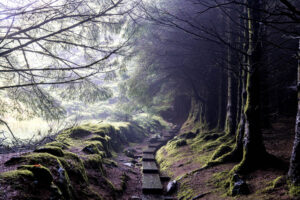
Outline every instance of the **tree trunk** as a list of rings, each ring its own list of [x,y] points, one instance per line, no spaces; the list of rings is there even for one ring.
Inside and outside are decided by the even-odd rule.
[[[237,106],[236,97],[236,83],[234,75],[233,68],[234,68],[232,63],[233,61],[233,54],[232,50],[230,46],[228,46],[227,49],[227,67],[228,67],[227,71],[228,75],[227,96],[227,108],[225,126],[225,133],[229,135],[233,135],[235,134],[236,126],[236,110]],[[233,43],[233,38],[231,26],[230,19],[231,18],[227,17],[227,37],[228,43]]]
[[[297,83],[298,103],[298,109],[296,119],[295,134],[295,138],[294,142],[293,149],[290,161],[290,165],[288,173],[288,175],[293,184],[298,185],[300,184],[300,40],[299,38],[299,42],[298,61],[298,77]]]
[[[218,97],[218,120],[216,129],[219,130],[224,130],[224,126],[225,110],[224,105],[225,101],[224,94],[224,88],[226,84],[224,83],[225,81],[224,75],[224,71],[222,67],[220,65],[219,74],[219,80]]]
[[[247,92],[247,98],[245,108],[245,129],[244,146],[243,159],[239,165],[235,168],[238,172],[245,173],[251,171],[264,162],[267,154],[265,148],[263,141],[260,125],[260,77],[259,70],[261,59],[261,46],[259,38],[260,2],[259,0],[247,0],[248,6],[248,20],[249,42],[248,53],[249,57],[248,61],[247,82],[246,86]]]

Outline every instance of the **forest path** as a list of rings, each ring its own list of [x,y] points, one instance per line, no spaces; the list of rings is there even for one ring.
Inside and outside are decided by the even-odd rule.
[[[171,200],[176,198],[166,196],[166,190],[164,190],[164,186],[166,186],[170,178],[164,176],[160,173],[159,168],[157,164],[155,159],[155,155],[156,151],[166,144],[169,140],[173,138],[175,134],[180,130],[174,129],[168,132],[163,132],[160,137],[153,137],[148,139],[147,143],[148,143],[147,147],[143,150],[142,161],[142,191],[143,193],[142,200]]]
[[[176,198],[171,197],[167,196],[166,191],[166,187],[170,178],[165,176],[159,171],[159,167],[156,162],[155,155],[156,151],[170,140],[178,133],[179,129],[175,128],[170,131],[164,131],[161,133],[146,139],[142,143],[138,144],[125,148],[124,153],[119,153],[115,159],[119,166],[118,171],[113,171],[114,168],[106,169],[110,175],[109,179],[114,183],[115,177],[119,177],[118,173],[121,171],[125,172],[129,176],[129,180],[127,183],[126,189],[124,193],[120,198],[125,200],[176,200]],[[126,155],[126,151],[132,153],[130,156]]]

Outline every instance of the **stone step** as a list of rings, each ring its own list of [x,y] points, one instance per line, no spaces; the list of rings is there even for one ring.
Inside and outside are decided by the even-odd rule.
[[[157,173],[158,175],[159,171],[155,161],[143,161],[142,164],[142,169],[143,173]]]
[[[143,174],[142,183],[142,190],[144,194],[157,194],[162,193],[163,189],[163,187],[160,180],[159,174]]]
[[[143,161],[155,161],[155,156],[152,154],[144,154],[142,160]]]
[[[148,148],[142,152],[144,153],[142,154],[155,154],[156,150],[155,148]]]

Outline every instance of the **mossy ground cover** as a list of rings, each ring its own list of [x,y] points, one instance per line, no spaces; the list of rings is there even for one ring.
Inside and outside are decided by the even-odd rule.
[[[114,185],[110,184],[109,180],[105,178],[106,174],[103,165],[118,167],[116,163],[108,158],[117,152],[121,150],[123,146],[131,144],[142,140],[145,136],[144,130],[135,124],[123,123],[101,123],[95,124],[87,123],[63,131],[57,136],[56,140],[38,148],[34,152],[25,154],[18,157],[14,157],[6,162],[6,166],[19,166],[17,170],[4,173],[0,175],[0,185],[1,189],[7,188],[12,188],[9,198],[6,193],[0,193],[0,198],[9,199],[75,199],[103,199],[100,195],[95,192],[89,180],[90,171],[94,171],[99,177],[104,179],[107,185],[111,185],[110,193],[118,192]],[[127,180],[125,176],[119,177],[123,184],[119,190],[125,189]],[[38,189],[49,192],[39,193],[33,192]],[[39,195],[44,195],[40,198]]]
[[[234,170],[232,170],[237,163],[221,163],[207,167],[207,163],[218,162],[219,155],[231,151],[234,145],[234,140],[223,132],[209,131],[201,133],[190,132],[182,133],[158,151],[156,157],[162,171],[175,179],[179,180],[179,189],[177,194],[177,198],[182,199],[191,199],[199,195],[204,194],[204,199],[239,199],[243,200],[264,199],[295,199],[295,196],[299,195],[299,187],[286,183],[285,176],[287,172],[283,170],[270,168],[255,171],[242,177],[248,185],[251,193],[248,195],[236,196],[234,197],[230,195],[234,185],[233,178]],[[281,136],[265,142],[268,150],[269,143],[273,144],[278,142],[283,143]],[[185,140],[187,144],[179,147],[178,144]],[[284,152],[280,151],[279,153],[284,153],[289,155],[288,151]],[[291,141],[283,141],[288,144]],[[274,153],[276,156],[276,151],[272,149]]]
[[[217,146],[218,143],[215,141],[207,141],[203,139],[203,135],[198,134],[195,138],[187,139],[182,138],[180,135],[176,137],[170,141],[156,153],[156,158],[160,166],[161,171],[175,178],[179,177],[183,174],[172,170],[168,170],[172,167],[181,167],[186,166],[186,168],[190,168],[191,171],[200,168],[206,164],[212,156],[213,152],[213,147]]]

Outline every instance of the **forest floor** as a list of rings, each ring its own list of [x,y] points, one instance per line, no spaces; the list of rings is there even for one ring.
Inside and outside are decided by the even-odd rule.
[[[273,200],[278,199],[287,200],[292,199],[289,195],[287,185],[279,183],[287,173],[287,169],[278,169],[276,165],[272,168],[256,170],[243,178],[248,185],[250,191],[249,195],[233,197],[226,195],[226,190],[222,183],[224,175],[232,169],[236,163],[229,163],[220,165],[196,172],[190,173],[200,168],[209,160],[217,146],[197,141],[197,137],[193,139],[187,139],[187,144],[176,148],[172,147],[172,145],[163,147],[158,153],[157,157],[162,171],[175,179],[179,180],[179,189],[177,194],[173,194],[179,199],[190,200],[198,196],[200,197],[195,199],[218,200],[223,199],[227,200],[231,199],[250,200]],[[294,136],[294,118],[284,118],[272,123],[272,128],[263,130],[264,143],[268,152],[280,159],[288,166],[293,144]],[[273,183],[277,180],[275,188]],[[208,147],[198,147],[202,145]],[[160,160],[163,155],[164,159]]]
[[[133,197],[137,197],[141,198],[142,194],[142,182],[141,164],[142,150],[146,148],[148,143],[147,138],[146,138],[140,143],[130,143],[130,145],[124,148],[124,151],[112,154],[114,155],[109,162],[103,163],[103,168],[106,173],[106,180],[103,180],[103,176],[94,170],[86,169],[86,172],[90,181],[92,189],[102,196],[106,200],[127,200]],[[14,153],[0,154],[0,173],[18,169],[17,166],[8,166],[4,165],[4,163],[14,157],[17,157],[32,152],[27,150],[25,151],[21,151]],[[134,154],[135,158],[127,157],[124,152],[127,149],[134,149],[135,153]],[[122,190],[122,193],[116,193],[107,186],[107,180],[113,185],[116,190]],[[80,156],[82,154],[80,148],[74,148],[69,151]],[[124,180],[121,177],[125,175],[126,177],[126,186],[122,185]]]

